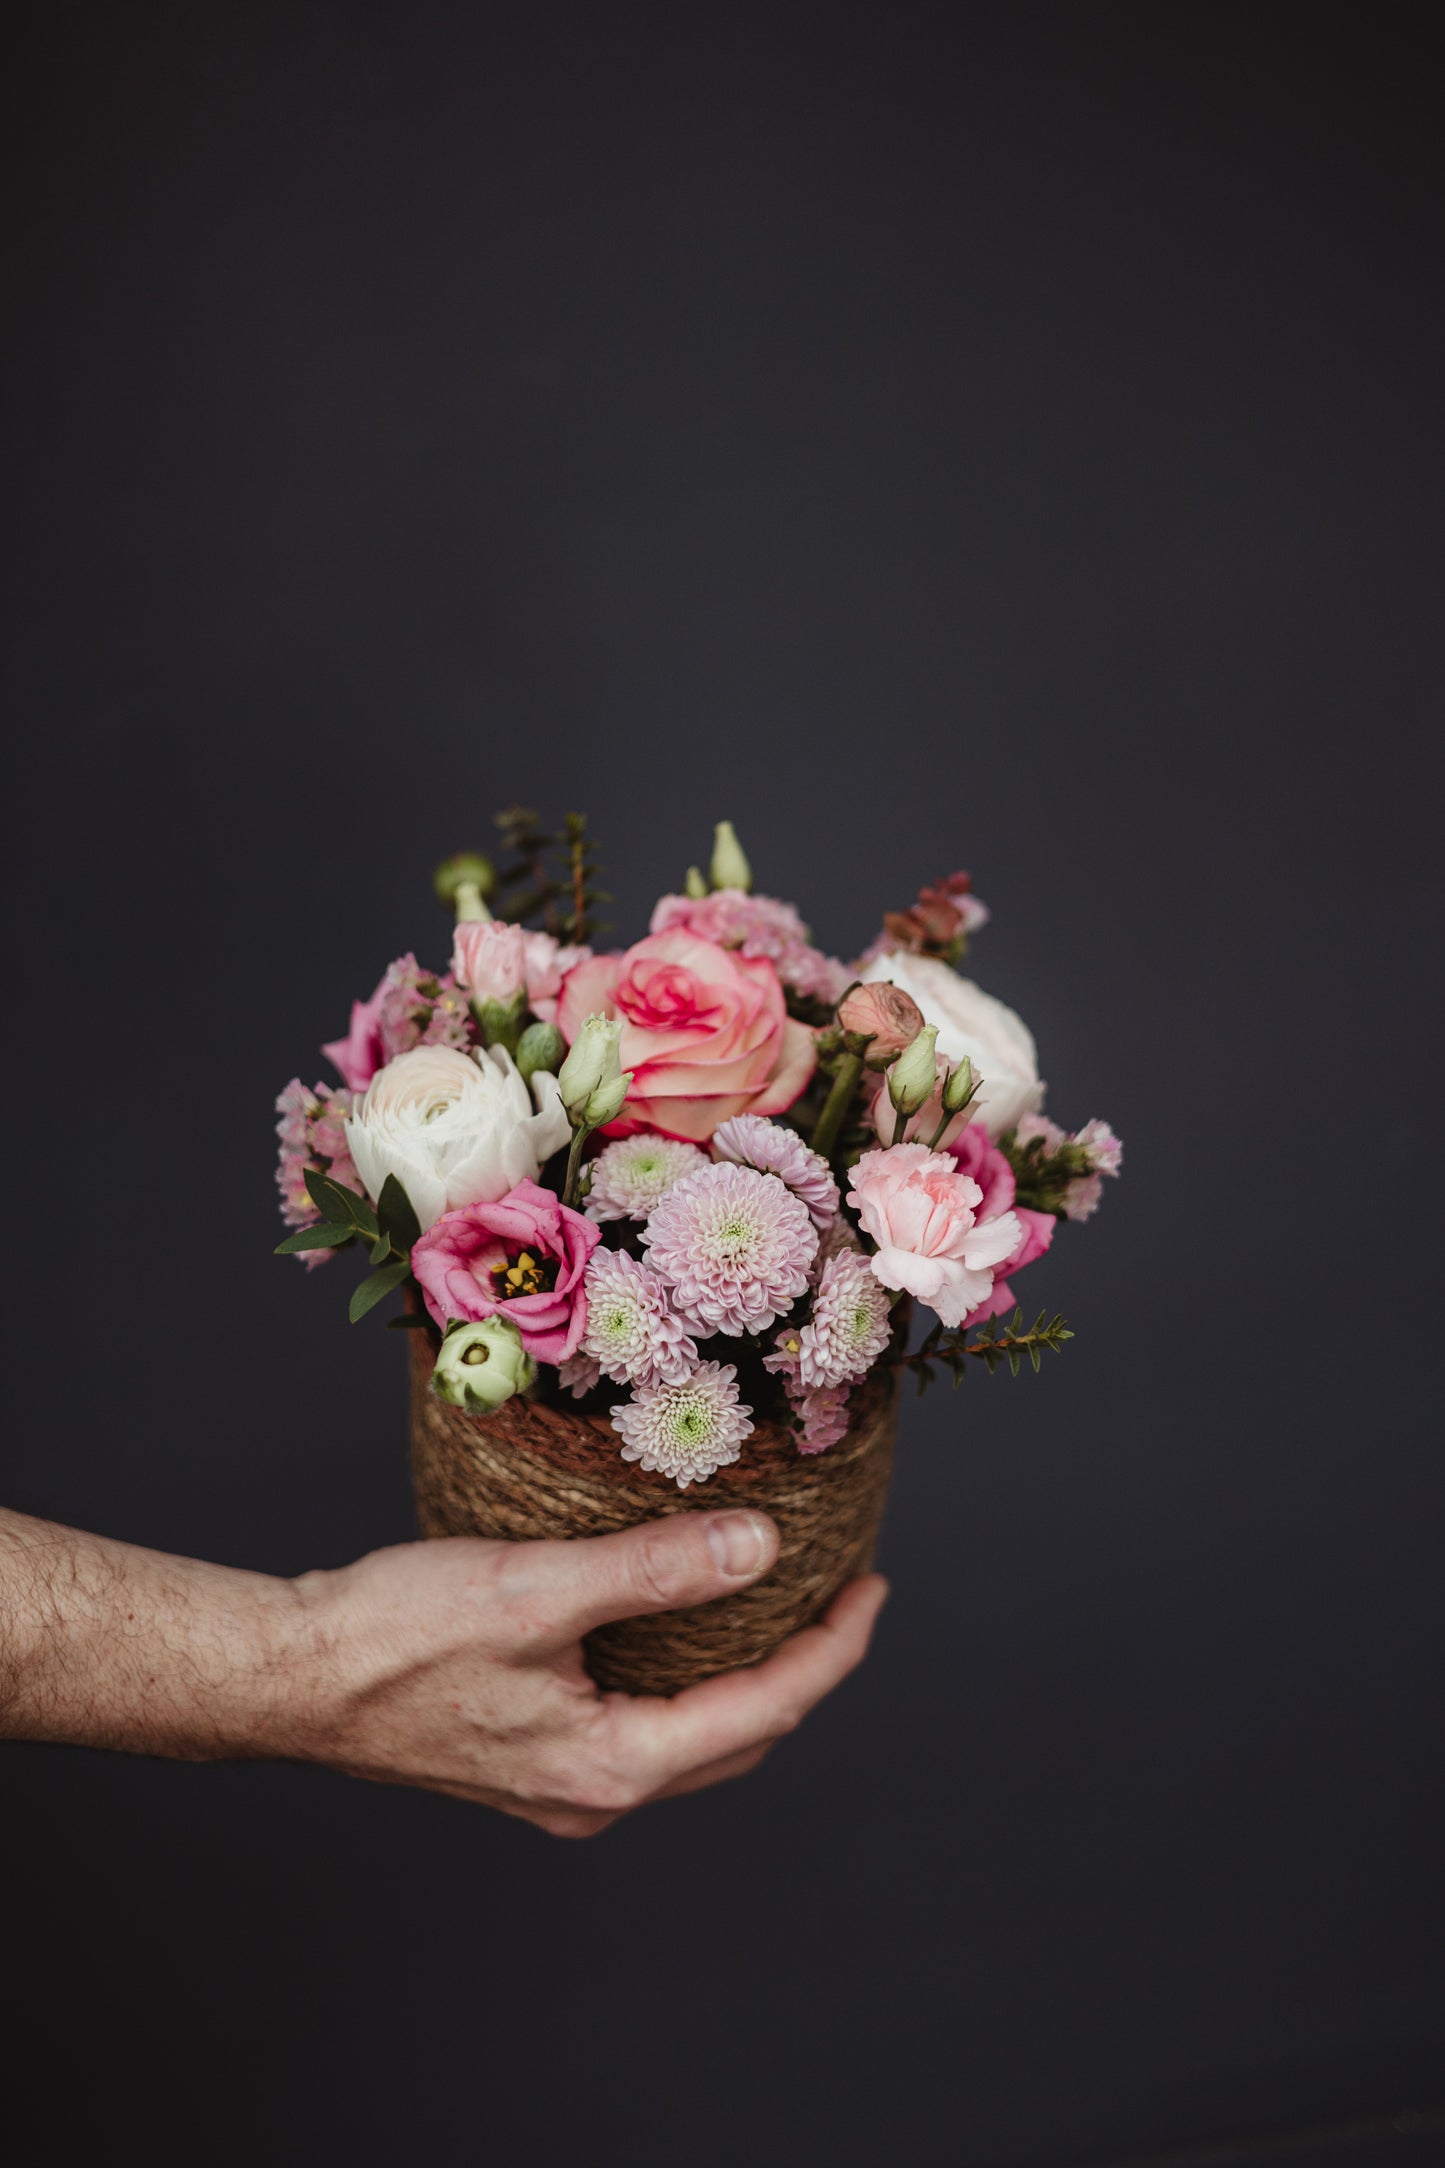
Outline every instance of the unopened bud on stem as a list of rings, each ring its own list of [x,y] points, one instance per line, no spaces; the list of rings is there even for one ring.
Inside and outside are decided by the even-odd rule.
[[[495,888],[496,876],[492,862],[482,854],[474,852],[458,852],[435,869],[433,884],[438,901],[454,908],[457,918],[462,921],[489,918],[484,899]]]
[[[632,1075],[621,1072],[618,1050],[622,1024],[596,1013],[585,1020],[559,1072],[558,1081],[563,1103],[573,1127],[591,1128],[616,1117]],[[616,1090],[619,1081],[623,1084],[620,1096]],[[598,1112],[595,1108],[607,1107],[610,1111]]]
[[[939,1028],[926,1024],[907,1048],[889,1068],[887,1078],[890,1100],[896,1111],[906,1118],[924,1106],[935,1088],[937,1065],[934,1051]]]
[[[751,868],[730,821],[721,821],[715,825],[715,840],[710,869],[711,882],[714,889],[738,889],[749,892],[752,884]]]
[[[523,1031],[517,1044],[514,1058],[519,1072],[526,1081],[539,1070],[556,1076],[566,1056],[566,1042],[555,1023],[539,1021],[531,1024]]]
[[[982,1079],[975,1081],[971,1059],[966,1055],[950,1072],[943,1085],[941,1101],[944,1112],[951,1116],[961,1112],[968,1104],[981,1085]]]

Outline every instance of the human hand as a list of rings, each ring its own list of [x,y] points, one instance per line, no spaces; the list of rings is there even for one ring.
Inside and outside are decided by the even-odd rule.
[[[639,1805],[745,1774],[861,1661],[888,1587],[876,1574],[853,1582],[840,1594],[823,1622],[799,1633],[764,1663],[700,1683],[668,1700],[600,1692],[584,1670],[581,1636],[605,1622],[702,1603],[753,1584],[773,1565],[779,1544],[775,1525],[760,1513],[731,1511],[675,1515],[597,1539],[512,1543],[452,1537],[377,1551],[340,1571],[305,1575],[295,1586],[311,1622],[308,1640],[316,1683],[291,1752],[373,1780],[422,1786],[496,1807],[560,1836],[590,1836]]]

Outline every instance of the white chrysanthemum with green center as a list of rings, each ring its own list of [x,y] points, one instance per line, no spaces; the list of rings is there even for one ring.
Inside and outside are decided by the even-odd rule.
[[[739,1458],[742,1440],[752,1433],[751,1408],[738,1400],[735,1366],[704,1361],[680,1382],[636,1389],[632,1400],[613,1409],[610,1421],[624,1440],[620,1457],[672,1479],[683,1489]]]
[[[761,1330],[787,1312],[804,1289],[819,1239],[805,1204],[776,1176],[730,1162],[706,1166],[677,1183],[655,1210],[642,1234],[651,1263],[671,1288],[673,1308],[701,1336],[719,1332],[736,1336]]]
[[[625,1252],[598,1248],[589,1261],[586,1277],[587,1318],[579,1348],[615,1383],[641,1385],[683,1381],[697,1362],[696,1346],[671,1308],[666,1284],[651,1267]]]
[[[641,1134],[610,1143],[591,1164],[591,1185],[585,1204],[587,1215],[598,1222],[623,1219],[645,1220],[678,1180],[709,1162],[696,1144],[651,1134]]]
[[[871,1271],[869,1261],[856,1252],[841,1251],[828,1260],[819,1279],[811,1319],[799,1332],[798,1373],[804,1388],[829,1387],[860,1379],[882,1354],[890,1335],[890,1308],[887,1295]]]

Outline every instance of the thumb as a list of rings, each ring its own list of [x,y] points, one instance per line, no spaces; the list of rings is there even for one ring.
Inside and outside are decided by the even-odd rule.
[[[704,1603],[750,1585],[773,1566],[780,1543],[775,1523],[757,1510],[679,1514],[657,1519],[605,1537],[518,1544],[508,1561],[507,1594],[513,1607],[524,1612],[539,1642],[563,1645],[610,1621]]]

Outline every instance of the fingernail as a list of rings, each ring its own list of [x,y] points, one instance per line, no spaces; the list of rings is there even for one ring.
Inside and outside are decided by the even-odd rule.
[[[708,1523],[706,1534],[709,1547],[720,1570],[731,1577],[737,1578],[754,1576],[762,1566],[766,1555],[768,1534],[767,1525],[757,1516],[744,1511],[712,1516]]]

